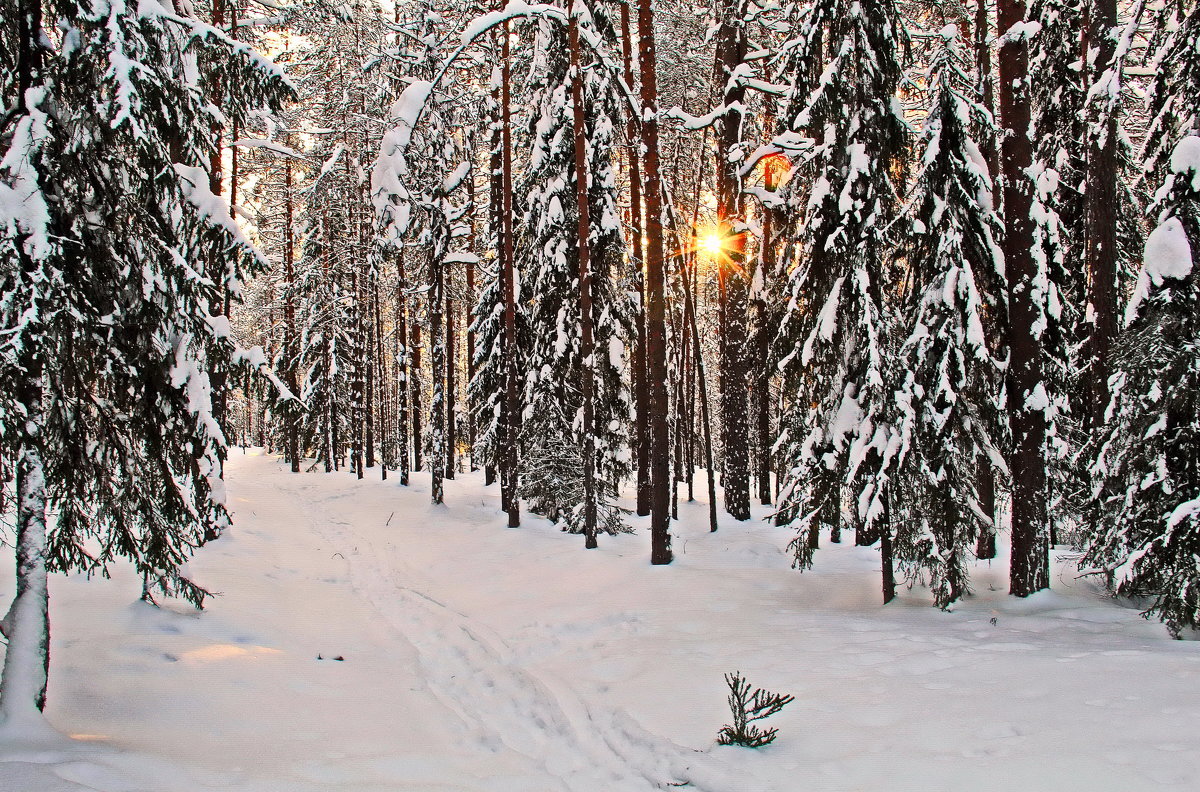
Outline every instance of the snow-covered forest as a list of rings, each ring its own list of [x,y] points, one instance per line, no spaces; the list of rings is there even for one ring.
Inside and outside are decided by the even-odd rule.
[[[1200,786],[1194,741],[1200,706],[1200,271],[1200,7],[1184,0],[0,0],[0,539],[16,559],[0,573],[0,788],[19,790],[409,790],[1156,789]]]

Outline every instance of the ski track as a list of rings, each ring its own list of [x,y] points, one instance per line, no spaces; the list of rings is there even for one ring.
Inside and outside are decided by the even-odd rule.
[[[681,787],[702,792],[722,792],[732,788],[747,792],[770,789],[765,780],[747,774],[746,767],[735,769],[711,754],[684,747],[647,731],[625,712],[588,704],[552,675],[536,673],[514,662],[516,653],[500,635],[419,590],[419,573],[403,565],[396,553],[382,553],[371,540],[346,522],[332,517],[328,505],[351,495],[339,494],[320,499],[308,519],[313,532],[340,548],[346,559],[352,588],[377,611],[389,626],[416,648],[429,690],[466,724],[465,738],[487,751],[512,750],[523,756],[568,792],[640,792]],[[289,488],[297,497],[304,497],[303,488]]]

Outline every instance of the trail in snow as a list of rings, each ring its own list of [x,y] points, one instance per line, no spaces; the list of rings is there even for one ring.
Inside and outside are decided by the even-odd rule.
[[[428,505],[429,477],[416,473],[410,487],[340,474],[290,474],[275,458],[235,452],[228,469],[236,523],[226,536],[202,549],[190,567],[197,580],[221,593],[202,614],[169,602],[160,610],[139,603],[137,575],[118,568],[112,580],[51,579],[53,638],[49,720],[76,739],[66,746],[0,747],[0,791],[9,792],[640,792],[681,787],[706,792],[820,790],[1131,792],[1200,788],[1200,643],[1175,641],[1059,562],[1052,589],[1023,602],[1006,596],[1004,559],[973,569],[976,594],[951,613],[937,612],[919,586],[884,608],[878,602],[878,552],[848,545],[822,547],[809,574],[789,569],[786,530],[758,521],[726,524],[709,535],[706,504],[681,502],[672,566],[651,567],[645,521],[632,517],[637,534],[602,538],[599,551],[529,515],[520,529],[505,529],[497,493],[471,474],[447,483],[447,506]],[[728,721],[723,673],[740,669],[754,685],[795,695],[797,701],[767,723],[780,729],[778,742],[759,751],[715,746],[716,729]],[[0,598],[12,589],[11,567],[0,564]]]

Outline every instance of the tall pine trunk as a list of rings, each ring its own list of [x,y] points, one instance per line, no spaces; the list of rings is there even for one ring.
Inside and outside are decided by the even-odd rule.
[[[298,349],[295,309],[295,275],[293,221],[293,199],[292,195],[293,179],[291,157],[285,159],[284,183],[283,256],[285,283],[285,318],[283,352],[285,383],[294,395],[298,393],[297,371]],[[300,473],[299,417],[294,409],[289,409],[284,417],[287,452],[292,473]]]
[[[634,283],[637,295],[634,318],[635,322],[635,343],[631,364],[635,411],[634,454],[636,473],[637,515],[648,516],[651,510],[649,406],[648,381],[646,375],[646,308],[644,267],[641,159],[638,152],[641,143],[637,119],[630,119],[626,131],[630,145],[629,168],[630,196],[630,219]],[[634,88],[633,54],[629,15],[629,0],[620,4],[620,19],[625,81],[630,88]]]
[[[722,104],[728,109],[719,122],[717,177],[717,202],[719,229],[724,248],[718,258],[720,312],[721,422],[724,447],[722,474],[725,510],[737,520],[748,520],[750,516],[746,350],[749,279],[745,251],[745,234],[742,229],[740,179],[737,172],[739,164],[733,156],[740,143],[745,88],[732,76],[745,58],[744,0],[725,0],[718,35],[715,75],[723,90]]]
[[[1049,586],[1049,555],[1047,511],[1045,443],[1046,439],[1045,389],[1042,380],[1042,343],[1035,330],[1041,315],[1035,301],[1035,287],[1040,292],[1046,287],[1036,283],[1037,269],[1033,256],[1034,231],[1031,213],[1033,184],[1027,172],[1032,163],[1032,142],[1029,135],[1031,113],[1028,65],[1028,41],[1021,35],[1003,37],[999,55],[999,98],[1003,131],[1001,160],[1004,183],[1005,262],[1008,279],[1009,333],[1010,361],[1008,371],[1009,422],[1013,444],[1009,456],[1012,486],[1010,593],[1023,597]],[[1008,31],[1027,20],[1024,0],[999,0],[997,7],[998,31]]]
[[[645,244],[647,350],[646,367],[649,397],[651,496],[651,564],[669,564],[673,559],[669,529],[670,482],[665,315],[665,270],[662,213],[662,185],[659,160],[658,101],[654,24],[651,0],[639,0],[638,28],[642,115],[641,132],[644,162],[646,219],[645,224]]]
[[[519,468],[520,407],[518,392],[518,348],[516,334],[516,295],[512,192],[511,87],[510,45],[509,24],[505,22],[502,29],[501,137],[502,141],[502,166],[501,170],[502,194],[502,264],[504,300],[505,417],[502,477],[502,486],[507,493],[506,500],[509,527],[520,527]]]
[[[583,76],[581,72],[579,31],[573,0],[568,0],[568,32],[571,66],[571,96],[573,112],[573,133],[577,211],[577,229],[580,329],[581,384],[583,417],[582,442],[585,549],[597,548],[597,527],[598,495],[595,477],[596,461],[594,391],[594,352],[591,286],[592,282],[589,236],[590,232],[589,179],[587,160],[587,142],[582,90]]]
[[[1117,119],[1115,108],[1108,109],[1104,98],[1096,100],[1104,115],[1096,120],[1103,126],[1089,133],[1085,201],[1086,265],[1088,276],[1088,316],[1091,322],[1088,332],[1084,362],[1087,367],[1085,418],[1088,426],[1094,429],[1102,426],[1109,399],[1108,379],[1111,371],[1110,354],[1117,331],[1116,249],[1117,243]],[[1096,0],[1091,7],[1090,42],[1095,51],[1094,73],[1099,76],[1109,69],[1116,69],[1116,0]]]

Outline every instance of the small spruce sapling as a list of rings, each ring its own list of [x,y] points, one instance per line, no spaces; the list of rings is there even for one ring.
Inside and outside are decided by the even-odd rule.
[[[738,745],[755,748],[763,746],[773,742],[777,735],[777,729],[761,730],[751,724],[777,713],[787,704],[794,700],[793,696],[773,693],[756,688],[751,695],[749,682],[742,678],[739,671],[724,676],[731,692],[727,698],[733,717],[733,726],[723,726],[718,735],[718,745]]]

